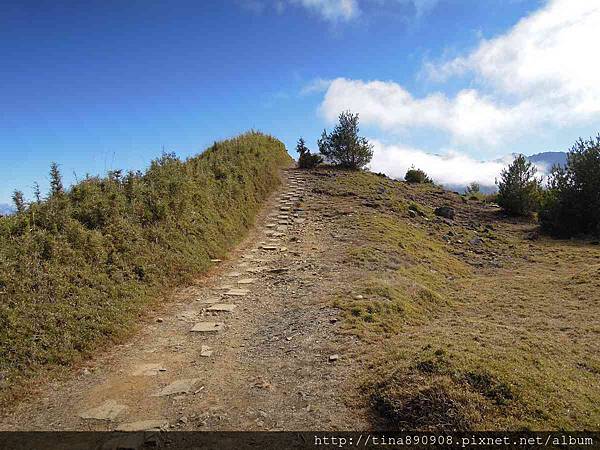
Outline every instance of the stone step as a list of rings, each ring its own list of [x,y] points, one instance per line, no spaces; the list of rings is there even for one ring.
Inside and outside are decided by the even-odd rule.
[[[196,323],[190,331],[198,333],[216,333],[224,329],[224,323],[220,322],[200,322]]]

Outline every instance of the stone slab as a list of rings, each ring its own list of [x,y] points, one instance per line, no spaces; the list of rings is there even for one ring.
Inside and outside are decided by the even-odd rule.
[[[246,278],[238,280],[238,284],[251,284],[255,282],[257,280],[254,278]]]
[[[133,371],[132,376],[154,376],[161,372],[165,370],[160,363],[148,363],[142,364],[136,366]]]
[[[222,285],[214,289],[221,290],[228,290],[232,288],[234,286],[230,285]]]
[[[226,275],[228,277],[238,277],[242,274],[238,272],[232,272]]]
[[[206,333],[215,333],[221,331],[224,327],[224,323],[220,322],[199,322],[192,327],[191,332]]]
[[[200,298],[196,300],[198,303],[203,304],[212,304],[217,303],[220,301],[219,298],[215,297],[210,297],[206,298]],[[227,289],[231,289],[232,286],[227,286]]]
[[[236,308],[236,304],[222,303],[217,303],[207,308],[207,311],[212,312],[231,312]]]
[[[102,404],[96,407],[81,413],[80,412],[80,417],[84,419],[108,420],[110,421],[114,420],[117,416],[126,410],[126,406],[118,404],[115,400],[107,400]]]
[[[156,397],[167,396],[177,394],[188,394],[199,381],[199,378],[193,378],[191,379],[183,379],[177,380],[166,386],[164,388],[152,395]]]
[[[213,352],[214,352],[212,348],[213,347],[205,346],[207,345],[202,345],[201,347],[200,356],[203,357],[208,357],[212,356]]]
[[[225,295],[230,296],[244,296],[249,293],[249,290],[247,289],[232,289],[226,292],[225,291]]]
[[[134,422],[124,423],[120,424],[116,429],[116,431],[126,432],[141,431],[150,431],[159,430],[167,427],[169,422],[165,419],[152,419],[150,420],[143,420]]]

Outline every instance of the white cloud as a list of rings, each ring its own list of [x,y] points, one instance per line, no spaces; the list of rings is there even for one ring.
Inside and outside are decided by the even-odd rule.
[[[600,37],[600,0],[551,0],[544,7],[523,19],[507,32],[493,39],[481,41],[475,50],[468,54],[439,64],[427,64],[427,70],[433,79],[443,80],[456,75],[470,76],[466,81],[469,86],[451,97],[441,92],[434,92],[417,99],[402,86],[394,82],[336,79],[331,83],[320,108],[321,112],[329,121],[346,108],[360,113],[363,122],[375,125],[386,131],[400,131],[414,127],[438,129],[448,133],[453,144],[479,144],[484,151],[521,135],[531,134],[549,127],[554,128],[587,124],[600,116],[600,60],[595,57],[595,45]],[[471,88],[474,80],[479,89]]]
[[[600,2],[596,0],[553,0],[540,10],[518,22],[509,32],[491,40],[482,40],[476,49],[469,54],[438,65],[431,65],[429,69],[434,76],[441,77],[472,72],[502,92],[524,96],[543,96],[552,100],[569,101],[575,106],[580,106],[582,111],[596,112],[600,110],[600,86],[597,81],[600,74],[600,60],[593,58],[600,35]]]
[[[448,131],[458,142],[480,142],[494,145],[507,130],[512,130],[518,125],[523,125],[530,113],[530,106],[525,102],[516,106],[499,106],[491,98],[482,96],[478,91],[470,89],[461,90],[454,98],[449,98],[444,94],[437,92],[422,98],[415,98],[399,84],[393,82],[350,80],[339,78],[331,82],[320,107],[321,114],[330,122],[334,121],[340,112],[348,109],[359,113],[363,123],[376,125],[386,131],[400,131],[413,127],[428,127]]]
[[[313,80],[302,88],[300,92],[301,95],[307,95],[315,93],[321,93],[327,91],[333,80],[321,79],[323,78],[318,78]]]
[[[357,0],[291,0],[293,4],[298,4],[315,13],[325,20],[333,22],[344,21],[348,21],[357,17],[361,13]]]

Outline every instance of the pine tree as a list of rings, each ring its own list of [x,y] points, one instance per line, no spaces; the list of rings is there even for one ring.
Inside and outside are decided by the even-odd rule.
[[[307,153],[311,152],[310,151],[306,145],[304,139],[301,137],[300,137],[297,144],[296,149],[297,153],[299,153],[300,157],[301,157]]]
[[[360,169],[367,165],[371,160],[373,155],[373,145],[364,137],[359,136],[359,115],[347,111],[339,114],[339,123],[329,135],[325,129],[318,143],[320,152],[328,161],[345,168],[355,169]]]
[[[38,182],[34,182],[33,188],[33,192],[36,203],[41,203],[41,190]]]
[[[62,177],[60,173],[58,164],[52,161],[50,171],[50,192],[51,196],[60,195],[64,190],[62,182]]]
[[[26,204],[25,201],[23,192],[19,190],[15,190],[13,193],[12,198],[13,202],[18,213],[21,213],[25,211]]]
[[[499,190],[498,197],[498,204],[507,212],[512,215],[526,216],[532,213],[538,209],[541,197],[541,182],[535,177],[537,170],[533,164],[520,154],[509,166],[501,172],[501,180],[497,182]]]
[[[307,169],[311,169],[318,165],[318,164],[322,163],[322,156],[318,154],[311,154],[310,149],[306,145],[304,139],[300,137],[296,146],[296,150],[299,154],[298,164],[299,168]]]

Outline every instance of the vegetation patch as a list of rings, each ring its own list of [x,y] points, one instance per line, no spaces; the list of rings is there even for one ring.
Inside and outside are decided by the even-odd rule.
[[[270,136],[252,132],[230,140],[216,143],[200,155],[183,161],[168,153],[153,162],[145,173],[113,171],[106,177],[89,177],[67,190],[63,188],[57,165],[52,168],[52,190],[46,200],[37,199],[26,207],[23,203],[18,214],[0,219],[0,372],[4,381],[11,384],[43,367],[67,365],[87,355],[97,347],[128,334],[144,307],[167,289],[188,280],[209,268],[213,258],[220,258],[241,239],[252,224],[261,203],[279,183],[278,171],[291,162],[282,143]]]

